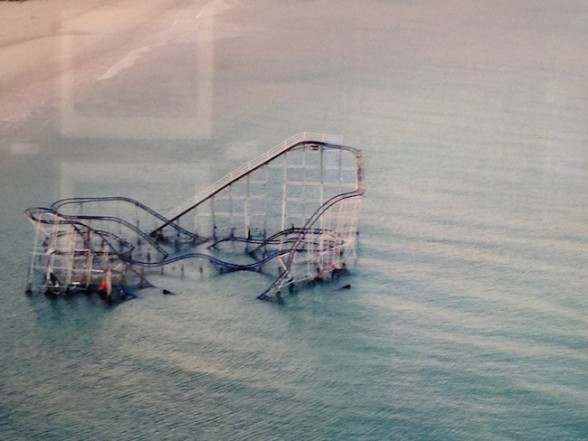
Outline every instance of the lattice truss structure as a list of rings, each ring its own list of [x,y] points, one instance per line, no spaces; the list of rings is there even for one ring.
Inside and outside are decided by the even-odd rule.
[[[202,273],[203,264],[210,264],[221,272],[247,270],[264,272],[277,278],[257,298],[268,299],[279,294],[282,289],[302,282],[329,279],[355,260],[355,248],[360,210],[365,190],[363,156],[360,150],[335,143],[323,135],[311,135],[304,133],[287,141],[237,169],[174,209],[163,215],[135,200],[124,197],[74,198],[57,201],[47,208],[34,207],[25,211],[34,228],[35,236],[27,290],[65,294],[74,290],[100,289],[109,296],[119,288],[149,286],[148,275],[175,271],[184,276],[197,269]]]

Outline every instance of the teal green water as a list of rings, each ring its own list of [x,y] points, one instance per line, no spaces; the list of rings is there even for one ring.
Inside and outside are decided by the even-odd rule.
[[[255,5],[236,4],[214,20],[218,37],[212,46],[214,67],[210,133],[196,140],[164,140],[145,130],[145,139],[135,139],[94,127],[94,133],[64,134],[59,89],[30,115],[3,125],[0,173],[2,208],[0,219],[0,440],[135,440],[584,440],[588,438],[588,85],[586,7],[582,2],[566,1],[564,7],[522,0],[494,9],[494,2],[451,1],[452,13],[432,3],[366,1],[361,14],[354,12],[354,2],[296,2],[265,1]],[[362,213],[357,264],[343,279],[286,296],[283,305],[254,300],[271,280],[256,273],[207,276],[193,280],[159,277],[155,283],[177,293],[163,297],[158,290],[144,290],[137,299],[109,309],[93,296],[53,300],[24,294],[33,231],[22,210],[68,196],[122,194],[165,210],[239,164],[301,130],[341,134],[345,143],[365,150],[368,191]],[[157,96],[144,93],[163,78],[175,75],[170,91],[193,83],[187,72],[161,60],[181,60],[190,56],[186,42],[171,39],[164,56],[156,45],[141,62],[109,79],[110,83],[93,83],[86,72],[78,72],[77,97],[85,103],[84,115],[135,114],[137,102],[158,114]],[[155,19],[134,30],[136,39],[159,23]],[[38,153],[21,148],[22,143],[37,145]],[[334,291],[349,282],[351,290]]]

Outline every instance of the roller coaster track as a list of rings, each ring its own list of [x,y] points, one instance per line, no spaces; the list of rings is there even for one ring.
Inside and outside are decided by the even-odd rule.
[[[247,163],[236,169],[200,192],[190,199],[181,204],[166,214],[167,221],[151,232],[151,235],[156,235],[166,227],[175,223],[178,219],[198,206],[238,180],[270,162],[282,154],[303,144],[315,142],[324,145],[329,145],[329,138],[322,134],[313,134],[304,132],[292,137]]]
[[[320,217],[333,205],[346,199],[362,196],[366,190],[364,175],[363,154],[359,149],[347,148],[355,153],[358,165],[357,172],[357,178],[358,186],[354,191],[343,193],[335,196],[328,200],[322,205],[310,216],[301,230],[306,231],[310,230]],[[291,277],[289,269],[291,268],[295,253],[301,243],[304,239],[305,235],[301,232],[296,238],[293,244],[287,252],[287,260],[285,266],[286,270],[280,274],[276,280],[263,292],[257,298],[262,300],[266,300],[272,292],[279,292],[282,287],[286,284]]]
[[[238,168],[164,215],[133,199],[119,196],[63,199],[56,201],[49,208],[33,207],[26,210],[26,215],[37,228],[37,235],[57,239],[63,236],[71,235],[86,244],[83,250],[74,249],[35,251],[33,255],[68,253],[91,252],[93,247],[90,235],[95,234],[102,239],[102,247],[106,244],[112,254],[143,279],[143,275],[132,267],[158,267],[189,259],[204,259],[224,271],[255,271],[276,258],[279,262],[279,275],[274,281],[258,298],[269,299],[273,294],[277,295],[284,286],[294,283],[298,273],[292,268],[299,263],[295,255],[310,253],[326,253],[354,242],[336,235],[329,236],[330,230],[316,224],[329,209],[344,200],[363,196],[365,189],[363,154],[359,149],[340,145],[324,135],[303,133],[289,139],[260,156]],[[235,236],[232,231],[218,241],[215,236],[207,238],[179,226],[179,219],[239,180],[273,161],[288,151],[306,148],[311,150],[328,149],[344,150],[355,155],[355,188],[332,196],[323,203],[305,220],[303,225],[278,231],[267,237]],[[245,252],[253,261],[249,263],[228,262],[205,252],[181,252],[178,244],[202,245],[208,241],[209,251],[226,242],[246,243]],[[122,205],[126,211],[134,209],[136,222],[130,222],[111,213],[104,212],[111,202],[118,211]],[[162,233],[164,228],[171,228],[177,233],[175,243]],[[148,245],[158,256],[152,261],[150,253],[140,249],[141,243]],[[132,241],[113,232],[117,229],[131,233]],[[139,228],[139,213],[142,213],[141,224],[146,219],[150,227]],[[38,248],[42,250],[46,243],[38,242]],[[85,204],[97,206],[86,210]],[[181,235],[188,240],[176,241]],[[56,227],[44,228],[43,225],[52,225]],[[355,234],[356,224],[351,231]],[[309,280],[303,277],[297,280]]]
[[[224,261],[210,254],[193,252],[170,256],[168,252],[158,244],[156,240],[126,220],[117,217],[109,216],[71,215],[62,214],[56,209],[68,203],[76,203],[82,200],[86,202],[94,202],[98,199],[102,201],[122,201],[136,203],[156,217],[165,220],[165,218],[147,207],[129,198],[117,197],[103,197],[105,198],[73,198],[55,202],[51,208],[37,207],[28,208],[25,213],[32,221],[50,225],[60,224],[71,225],[79,237],[85,237],[85,232],[90,229],[104,240],[112,251],[120,259],[130,265],[158,267],[189,259],[199,258],[206,260],[220,268],[230,271],[251,271],[257,269],[275,258],[290,252],[290,250],[272,251],[261,259],[248,264],[241,264]],[[123,226],[132,230],[135,234],[153,247],[163,257],[159,260],[153,261],[142,261],[131,257],[130,251],[134,249],[133,245],[125,241],[128,250],[121,252],[111,243],[122,239],[108,231],[92,228],[86,222],[99,220]],[[275,243],[275,239],[280,236],[296,233],[300,233],[300,229],[288,229],[265,240],[256,241],[260,247]],[[227,240],[233,240],[251,243],[247,238],[228,238],[217,242],[209,247],[213,247]],[[48,219],[43,218],[44,213],[57,217]],[[290,239],[291,244],[297,239]],[[250,255],[255,255],[252,251]]]
[[[112,235],[112,233],[97,229],[92,228],[85,222],[92,221],[103,221],[123,226],[129,229],[152,246],[156,250],[164,256],[164,258],[168,256],[168,252],[161,247],[153,238],[142,231],[131,223],[121,218],[109,216],[95,216],[73,215],[68,215],[60,213],[53,208],[33,207],[25,210],[25,215],[33,222],[37,222],[50,225],[59,224],[64,224],[73,226],[80,235],[82,235],[82,230],[91,230],[104,238],[104,235]],[[41,216],[44,214],[50,214],[61,220],[45,219]]]
[[[59,211],[63,206],[87,203],[114,202],[122,202],[130,204],[143,211],[182,234],[183,234],[191,238],[196,238],[199,236],[175,223],[170,222],[168,218],[162,215],[153,209],[142,203],[134,199],[120,196],[109,196],[107,197],[77,198],[62,199],[55,202],[51,205],[51,208],[61,215]]]

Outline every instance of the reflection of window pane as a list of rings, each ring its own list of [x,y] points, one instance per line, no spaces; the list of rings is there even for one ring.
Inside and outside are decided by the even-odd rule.
[[[189,164],[183,163],[155,165],[151,163],[122,164],[110,163],[91,164],[78,162],[62,162],[60,168],[60,175],[61,185],[60,198],[66,198],[80,196],[104,196],[123,195],[140,201],[164,213],[190,197],[209,184],[210,174],[207,167],[201,164]]]
[[[71,19],[64,22],[61,31],[62,72],[61,81],[61,134],[67,137],[131,138],[140,139],[191,139],[208,138],[211,133],[213,56],[212,20],[214,16],[205,17],[187,38],[168,23],[173,17],[163,18],[152,25],[159,30],[146,38],[128,42],[128,23],[115,26],[96,28],[96,20],[78,19],[70,12]],[[92,46],[115,40],[121,37],[121,49],[114,48],[106,56],[104,71],[90,78],[84,78],[84,64],[93,55]],[[117,13],[124,15],[124,10],[93,12],[97,15],[105,15],[104,20],[114,20]],[[180,16],[183,11],[174,11],[174,16]]]
[[[145,117],[170,118],[183,118],[187,115],[197,115],[198,111],[197,105],[198,85],[196,80],[198,75],[198,62],[190,45],[166,45],[168,46],[155,48],[139,58],[132,68],[112,77],[96,81],[90,85],[87,91],[74,95],[74,106],[76,114],[84,117],[101,116],[109,116],[114,118]],[[181,59],[182,63],[177,62]]]

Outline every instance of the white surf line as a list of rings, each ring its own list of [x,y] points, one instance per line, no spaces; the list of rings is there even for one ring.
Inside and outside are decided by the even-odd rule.
[[[223,13],[229,10],[235,6],[234,4],[231,4],[225,0],[213,0],[213,1],[204,6],[201,10],[196,16],[196,20],[199,20],[203,18],[206,18]]]
[[[184,29],[180,26],[178,26],[178,22],[184,13],[182,9],[176,16],[171,26],[160,33],[162,38],[158,41],[154,43],[131,51],[107,70],[106,72],[96,79],[96,82],[107,80],[132,67],[149,52],[155,48],[168,45],[174,37],[185,35],[189,30],[191,34],[206,20],[213,16],[221,14],[235,6],[224,0],[214,0],[203,7],[191,23],[190,29]]]
[[[130,68],[138,61],[143,57],[143,55],[149,52],[154,48],[159,46],[163,46],[168,43],[157,43],[152,45],[143,47],[132,51],[112,66],[102,75],[95,80],[97,81],[101,81],[109,79],[115,76],[119,73],[125,70]]]

